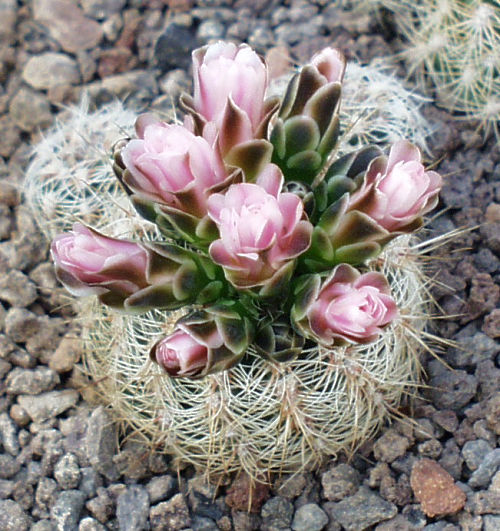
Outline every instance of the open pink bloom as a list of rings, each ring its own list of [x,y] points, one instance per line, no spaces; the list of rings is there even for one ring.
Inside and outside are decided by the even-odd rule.
[[[222,161],[213,147],[203,138],[195,135],[182,126],[152,121],[139,129],[141,138],[131,140],[121,151],[123,162],[129,173],[124,179],[133,192],[156,202],[167,204],[201,217],[206,211],[206,193],[209,188],[224,181],[226,174]]]
[[[159,341],[153,348],[152,355],[159,365],[171,376],[185,377],[194,376],[204,370],[208,362],[209,351],[206,345],[200,342],[184,330],[180,329],[175,331],[170,335]]]
[[[330,345],[339,340],[357,343],[366,343],[375,340],[382,328],[393,320],[398,314],[396,304],[390,294],[390,290],[386,279],[381,273],[373,272],[362,274],[352,267],[346,264],[341,264],[335,268],[333,272],[323,284],[315,300],[311,305],[307,312],[310,328],[321,342]]]
[[[426,171],[421,163],[421,157],[419,149],[404,139],[395,143],[390,150],[389,157],[379,157],[373,160],[368,168],[362,187],[350,197],[348,211],[357,210],[368,215],[388,231],[393,232],[407,229],[424,214],[431,210],[437,205],[438,195],[442,185],[442,180],[439,174],[433,171]]]
[[[76,222],[72,232],[66,233],[56,236],[51,245],[51,253],[56,266],[57,277],[73,295],[102,294],[108,291],[113,291],[123,296],[127,296],[147,285],[146,274],[148,255],[146,251],[138,244],[107,237]]]
[[[256,184],[244,183],[231,185],[225,194],[213,194],[208,201],[208,214],[215,222],[219,230],[220,238],[212,243],[209,249],[212,259],[218,264],[224,267],[228,280],[238,287],[246,288],[265,284],[282,266],[305,251],[310,245],[312,226],[308,221],[304,220],[303,205],[299,197],[291,193],[280,193],[283,177],[278,167],[270,163],[259,177]]]
[[[264,98],[267,85],[267,74],[265,65],[259,57],[248,45],[244,44],[237,46],[233,43],[219,41],[214,44],[193,51],[194,89],[194,109],[209,122],[214,122],[218,130],[221,128],[228,104],[229,99],[239,111],[242,119],[238,129],[239,142],[253,138],[253,133],[263,118],[264,110]]]
[[[337,49],[330,47],[326,47],[311,58],[310,64],[314,66],[322,76],[323,75],[328,83],[341,82],[345,73],[346,62],[342,53]]]

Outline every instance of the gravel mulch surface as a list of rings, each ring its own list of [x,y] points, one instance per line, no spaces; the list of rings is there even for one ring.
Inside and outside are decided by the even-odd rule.
[[[136,108],[165,108],[187,84],[191,49],[212,39],[225,38],[247,42],[263,53],[276,46],[304,62],[313,52],[332,42],[363,61],[392,52],[391,36],[384,33],[374,17],[341,12],[328,1],[198,0],[0,0],[0,357],[0,530],[96,530],[287,530],[408,530],[449,531],[462,529],[492,531],[500,529],[500,345],[499,275],[500,269],[500,153],[493,137],[483,145],[471,124],[455,121],[430,103],[424,112],[443,126],[430,143],[446,181],[441,200],[447,211],[430,224],[436,235],[459,227],[480,225],[437,250],[435,299],[447,314],[459,316],[434,322],[434,333],[459,344],[442,349],[442,358],[449,367],[429,355],[424,358],[429,384],[411,404],[410,421],[396,420],[349,459],[342,455],[314,472],[279,478],[270,486],[260,486],[253,494],[252,512],[246,512],[248,485],[244,476],[220,487],[208,485],[189,467],[177,474],[165,456],[154,454],[134,442],[117,449],[114,429],[104,408],[88,405],[79,392],[78,369],[81,351],[73,336],[67,298],[55,279],[47,247],[21,197],[23,175],[30,149],[63,106],[77,101],[84,87],[98,106],[117,97]]]

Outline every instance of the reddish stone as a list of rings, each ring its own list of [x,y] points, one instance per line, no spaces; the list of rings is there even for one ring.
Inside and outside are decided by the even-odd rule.
[[[436,462],[430,459],[425,458],[416,462],[412,469],[410,481],[415,496],[420,503],[423,511],[429,517],[441,516],[455,513],[461,510],[464,506],[466,499],[466,495],[455,483],[451,475]]]
[[[227,505],[238,511],[259,512],[262,505],[269,496],[269,486],[265,484],[254,481],[245,473],[241,473],[232,483],[230,487],[227,489],[226,500]]]

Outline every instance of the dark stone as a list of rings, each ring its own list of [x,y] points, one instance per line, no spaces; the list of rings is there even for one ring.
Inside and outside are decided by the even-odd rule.
[[[429,394],[435,406],[440,409],[450,409],[457,411],[461,409],[468,404],[475,394],[477,389],[477,380],[471,375],[462,370],[451,371],[442,366],[441,362],[436,360],[429,364],[429,371],[432,375],[429,384],[430,389]]]
[[[146,527],[149,511],[149,497],[145,488],[141,486],[131,486],[118,497],[116,513],[121,531],[142,531]]]
[[[377,460],[390,463],[398,458],[403,456],[410,445],[408,439],[400,435],[394,429],[389,429],[374,443],[374,455]]]
[[[263,506],[261,511],[262,523],[262,531],[277,531],[277,530],[290,528],[294,511],[293,503],[283,498],[277,496],[269,499]]]
[[[198,45],[198,41],[192,32],[188,29],[174,23],[169,25],[156,41],[154,49],[154,58],[157,67],[163,72],[177,68],[187,69],[191,63],[191,53]]]
[[[384,520],[394,517],[397,513],[397,509],[395,505],[384,500],[369,489],[365,487],[361,487],[355,495],[348,497],[341,501],[332,505],[331,513],[338,522],[348,531],[359,531]]]

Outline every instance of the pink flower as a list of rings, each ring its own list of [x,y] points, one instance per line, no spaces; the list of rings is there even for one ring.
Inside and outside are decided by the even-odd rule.
[[[346,63],[343,54],[337,49],[331,47],[327,47],[322,50],[313,56],[310,62],[325,79],[325,83],[341,82],[344,75]]]
[[[361,188],[350,197],[348,211],[357,210],[366,214],[376,221],[379,225],[391,232],[411,230],[414,222],[420,223],[421,216],[431,210],[436,206],[442,182],[440,175],[433,171],[426,171],[421,163],[420,151],[409,142],[402,140],[394,144],[391,149],[388,157],[379,157],[373,161],[368,168]]]
[[[224,166],[216,150],[203,138],[195,135],[182,126],[152,121],[145,115],[143,124],[139,123],[137,127],[140,138],[131,140],[123,149],[121,153],[124,165],[128,171],[124,176],[124,182],[135,193],[152,201],[169,205],[197,216],[203,216],[206,212],[207,189],[224,181],[226,177]]]
[[[192,377],[202,372],[207,366],[209,355],[209,351],[207,347],[184,330],[180,329],[156,343],[151,352],[153,358],[171,377]],[[221,339],[220,344],[223,344]]]
[[[329,345],[345,341],[356,343],[365,343],[375,340],[382,328],[391,322],[398,315],[396,304],[391,296],[387,281],[381,273],[373,272],[362,274],[352,267],[346,264],[341,264],[335,268],[331,275],[325,280],[315,300],[308,309],[307,314],[310,328],[319,341]]]
[[[237,287],[247,288],[265,284],[282,266],[305,251],[310,245],[312,225],[304,219],[303,205],[299,197],[291,193],[280,193],[283,177],[277,166],[269,164],[259,177],[256,184],[244,183],[232,185],[225,194],[215,194],[210,197],[208,203],[208,214],[215,222],[219,230],[220,238],[211,244],[209,250],[212,259],[218,264],[224,267],[227,279]]]
[[[59,235],[53,241],[51,245],[51,253],[56,266],[57,276],[69,291],[74,295],[101,294],[111,291],[125,297],[137,291],[147,285],[146,274],[148,255],[146,251],[138,244],[107,237],[79,223],[75,223],[72,232]]]
[[[194,97],[193,101],[194,109],[209,122],[215,122],[217,129],[221,129],[229,99],[239,111],[243,118],[243,122],[239,126],[239,141],[253,139],[253,133],[261,121],[265,112],[264,99],[267,83],[267,74],[265,65],[258,55],[246,44],[237,45],[220,41],[214,44],[193,51],[194,89]]]

